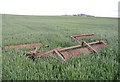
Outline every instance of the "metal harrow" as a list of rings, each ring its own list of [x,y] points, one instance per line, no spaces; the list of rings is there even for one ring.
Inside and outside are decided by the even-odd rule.
[[[54,58],[55,57],[50,55],[52,52],[52,54],[56,54],[58,56],[63,60],[65,61],[72,56],[76,56],[75,55],[77,56],[83,53],[89,53],[93,52],[94,53],[98,53],[99,50],[103,48],[107,45],[104,40],[98,40],[94,42],[87,43],[86,41],[81,42],[77,39],[79,38],[83,38],[93,36],[96,34],[80,34],[82,35],[78,35],[70,36],[70,38],[75,40],[78,44],[79,45],[67,47],[65,48],[63,48],[59,47],[61,48],[56,48],[52,50],[44,52],[45,53],[38,53],[36,48],[34,51],[27,52],[26,55],[29,56],[34,56],[40,58],[45,56],[48,55]]]

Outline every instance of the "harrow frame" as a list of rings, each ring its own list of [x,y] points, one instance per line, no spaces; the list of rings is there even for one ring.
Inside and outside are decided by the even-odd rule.
[[[99,40],[95,42],[86,43],[88,42],[83,41],[82,44],[79,44],[75,46],[72,46],[64,48],[56,48],[52,50],[44,52],[45,53],[38,53],[37,50],[31,51],[25,54],[28,56],[34,56],[40,58],[50,54],[53,53],[57,54],[57,56],[58,56],[63,60],[65,61],[70,57],[74,55],[80,55],[82,53],[88,53],[93,52],[94,53],[98,53],[99,50],[107,45],[105,42],[106,41],[100,40]],[[86,48],[81,48],[84,47]],[[95,44],[97,45],[94,45]]]

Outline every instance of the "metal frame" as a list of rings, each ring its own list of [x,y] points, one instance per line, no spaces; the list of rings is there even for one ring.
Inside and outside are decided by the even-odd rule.
[[[91,34],[83,34],[70,36],[70,38],[74,40],[79,44],[80,44],[82,43],[78,40],[80,39],[89,37],[94,36],[96,35],[93,33]]]
[[[26,54],[28,56],[35,56],[39,58],[40,58],[49,54],[54,53],[58,55],[61,59],[65,61],[72,55],[80,55],[80,53],[87,53],[91,52],[98,53],[97,51],[106,46],[106,45],[105,41],[101,40],[94,42],[92,42],[88,43],[84,41],[85,42],[81,42],[83,43],[75,46],[72,46],[64,48],[56,48],[52,50],[42,53],[38,53],[37,50],[31,51]],[[85,47],[86,48],[81,48],[81,47]],[[92,45],[95,44],[97,45]]]

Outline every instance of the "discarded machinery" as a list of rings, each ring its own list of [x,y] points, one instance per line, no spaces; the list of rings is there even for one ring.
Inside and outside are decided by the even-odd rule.
[[[9,46],[4,46],[0,48],[5,49],[14,49],[27,48],[38,48],[43,46],[47,47],[49,45],[44,45],[40,43],[34,43],[30,44],[20,44]]]
[[[86,34],[74,35],[70,36],[70,38],[74,40],[79,44],[81,43],[79,40],[79,39],[91,37],[89,36],[95,36],[95,34],[91,33],[93,34]]]
[[[64,48],[56,48],[52,50],[44,52],[45,53],[38,53],[36,48],[34,51],[27,52],[26,55],[26,56],[30,56],[28,57],[33,56],[40,58],[45,56],[48,55],[50,56],[50,55],[49,54],[53,53],[60,57],[61,58],[65,61],[69,58],[74,55],[80,55],[82,53],[90,53],[91,52],[98,53],[99,50],[103,48],[107,45],[104,40],[98,40],[94,42],[86,43],[88,42],[84,41],[80,43],[81,42],[77,39],[80,38],[81,38],[93,36],[96,34],[80,34],[82,35],[78,35],[70,36],[70,38],[75,40],[78,44],[79,45],[73,46],[72,46]],[[51,56],[51,57],[55,57],[53,56]]]

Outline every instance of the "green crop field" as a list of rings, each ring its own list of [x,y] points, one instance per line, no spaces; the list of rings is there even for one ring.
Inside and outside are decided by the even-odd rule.
[[[75,41],[71,40],[69,37],[70,35],[85,34],[95,33],[97,35],[96,37],[92,37],[88,39],[83,39],[87,42],[98,40],[102,39],[106,41],[108,45],[105,49],[101,50],[98,54],[93,53],[87,54],[81,54],[81,55],[77,57],[73,56],[73,57],[69,59],[69,62],[64,62],[62,61],[60,62],[52,58],[47,57],[41,58],[35,58],[34,62],[33,60],[25,56],[24,53],[29,49],[23,48],[25,49],[10,49],[2,50],[2,80],[96,80],[101,80],[105,79],[107,80],[120,79],[118,74],[119,74],[118,70],[119,62],[117,61],[118,53],[118,20],[115,18],[110,18],[90,17],[68,16],[27,16],[7,15],[2,15],[2,46],[7,46],[19,44],[37,43],[41,43],[45,45],[49,45],[49,47],[43,47],[38,49],[39,52],[50,50],[59,47],[67,47],[76,45]]]

